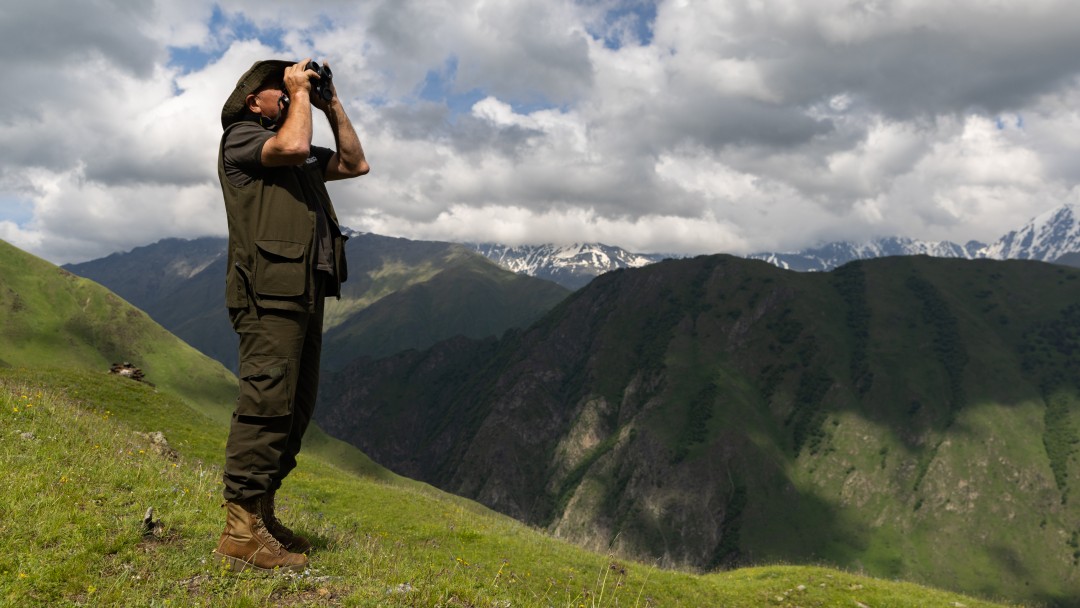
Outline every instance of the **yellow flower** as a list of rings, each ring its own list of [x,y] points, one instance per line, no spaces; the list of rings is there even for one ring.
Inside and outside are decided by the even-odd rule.
[[[89,585],[87,589],[87,590],[89,594],[93,594],[96,590],[96,587],[92,585]]]
[[[27,574],[23,572],[19,572],[18,574],[18,578],[20,579],[24,579],[28,577],[28,575]]]

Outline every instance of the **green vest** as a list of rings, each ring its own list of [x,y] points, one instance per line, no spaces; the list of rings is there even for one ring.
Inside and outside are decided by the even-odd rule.
[[[226,209],[229,229],[228,262],[226,281],[226,306],[230,308],[246,308],[253,304],[259,307],[310,312],[314,310],[314,292],[316,225],[316,205],[323,205],[329,223],[333,245],[334,275],[326,284],[325,296],[340,296],[340,285],[348,276],[343,242],[347,239],[342,233],[318,163],[307,163],[301,166],[268,168],[256,175],[254,181],[242,187],[235,187],[225,175],[223,156],[225,139],[237,122],[226,128],[219,145],[218,171]]]

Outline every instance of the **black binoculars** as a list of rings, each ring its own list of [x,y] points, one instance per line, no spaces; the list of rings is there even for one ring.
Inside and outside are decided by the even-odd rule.
[[[310,61],[305,67],[305,70],[311,70],[315,72],[319,75],[318,79],[311,78],[311,89],[314,94],[319,96],[326,102],[332,101],[333,93],[331,89],[332,72],[328,66],[318,64],[316,61]]]

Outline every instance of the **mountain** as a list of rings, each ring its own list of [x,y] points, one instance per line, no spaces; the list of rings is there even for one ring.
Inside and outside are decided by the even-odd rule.
[[[936,242],[922,241],[896,237],[891,237],[873,240],[865,243],[835,242],[797,252],[781,253],[760,253],[746,256],[750,259],[759,259],[784,269],[803,272],[812,271],[828,271],[853,261],[892,256],[919,255],[927,255],[935,257],[970,259],[981,257],[979,253],[985,245],[972,241],[963,246],[946,241]]]
[[[231,575],[207,557],[221,531],[220,462],[236,381],[220,364],[195,351],[110,291],[0,241],[0,469],[0,511],[3,515],[0,603],[11,606],[272,605],[525,606],[534,605],[754,606],[763,597],[791,598],[808,606],[855,602],[913,608],[924,605],[996,606],[977,599],[821,567],[777,566],[721,575],[694,576],[585,551],[470,502],[387,472],[350,447],[309,427],[302,461],[278,494],[279,515],[315,542],[312,569],[295,578]],[[109,362],[128,359],[146,371],[146,383],[107,373]]]
[[[979,251],[979,256],[994,259],[1029,259],[1047,261],[1053,261],[1066,254],[1080,252],[1080,205],[1066,204],[1035,217],[1019,230],[1009,232],[996,242]]]
[[[357,255],[370,263],[370,269],[345,292],[341,302],[330,301],[327,316],[340,318],[325,331],[323,346],[323,360],[328,369],[337,369],[359,356],[385,356],[408,349],[421,349],[457,335],[475,338],[498,335],[509,329],[528,326],[567,296],[569,292],[557,284],[537,278],[507,272],[487,260],[456,245],[443,244],[446,249],[439,255],[404,262],[405,256],[390,257],[384,243],[372,248],[370,255]],[[347,315],[339,310],[378,296],[374,302]],[[416,242],[397,239],[399,245],[410,249],[417,246]],[[369,238],[360,241],[371,246],[376,240]]]
[[[667,564],[707,569],[760,563],[825,563],[992,596],[1067,606],[1080,602],[1080,506],[1073,492],[1080,484],[1080,303],[1080,270],[1036,262],[893,257],[854,263],[828,273],[793,273],[759,261],[724,256],[704,256],[602,274],[526,330],[480,341],[460,338],[378,360],[356,360],[329,382],[316,418],[321,426],[393,470],[470,498],[591,548]]]
[[[473,249],[502,267],[513,272],[550,280],[570,289],[578,289],[600,274],[622,268],[636,268],[659,261],[669,256],[654,254],[636,254],[617,247],[597,243],[575,244],[567,246],[535,245],[511,246],[489,243],[468,245]]]
[[[899,255],[928,255],[936,257],[974,259],[978,258],[999,259],[1026,259],[1052,262],[1066,254],[1080,251],[1080,205],[1065,204],[1041,214],[1017,230],[1011,231],[990,245],[972,241],[963,246],[946,241],[935,242],[898,238],[883,238],[864,243],[836,242],[796,252],[782,253],[760,253],[747,256],[752,259],[760,259],[786,269],[801,271],[827,271],[852,261]]]
[[[1080,205],[1066,204],[1039,215],[1022,228],[1010,232],[990,245],[973,240],[963,245],[945,241],[925,241],[899,237],[887,237],[864,242],[839,241],[794,252],[764,252],[752,254],[746,258],[764,260],[781,268],[798,271],[828,271],[852,261],[891,256],[920,255],[949,258],[1031,259],[1051,262],[1068,252],[1080,252]],[[512,247],[494,244],[469,245],[504,268],[515,272],[549,279],[572,289],[578,289],[596,276],[620,268],[637,268],[672,256],[652,254],[634,254],[620,248],[601,244],[577,244],[565,247],[553,245],[536,245]]]
[[[497,335],[510,328],[529,324],[567,295],[567,290],[550,282],[505,271],[462,246],[450,243],[415,241],[353,232],[346,246],[350,277],[343,287],[341,298],[327,300],[324,366],[332,369],[355,357],[384,355],[410,348],[422,348],[458,334],[473,337]],[[235,371],[237,364],[237,340],[229,321],[223,298],[226,238],[204,238],[194,240],[170,239],[89,262],[64,266],[67,270],[103,284],[137,306],[176,335]]]

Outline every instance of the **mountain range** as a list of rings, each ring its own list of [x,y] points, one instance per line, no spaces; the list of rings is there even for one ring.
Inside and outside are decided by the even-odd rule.
[[[609,551],[586,551],[471,502],[388,472],[355,449],[309,426],[300,465],[278,493],[278,514],[315,543],[311,569],[294,577],[234,575],[207,557],[221,533],[221,461],[237,380],[223,366],[196,351],[106,288],[0,242],[0,466],[0,514],[3,527],[0,556],[0,604],[14,606],[272,605],[425,606],[659,606],[862,605],[916,608],[923,606],[1005,607],[982,599],[815,565],[776,565],[702,576],[613,557]],[[140,382],[107,372],[116,361],[134,361],[145,374]]]
[[[1069,497],[1077,472],[1077,271],[1038,262],[892,257],[855,262],[829,272],[793,273],[763,262],[721,255],[657,262],[593,245],[533,254],[531,269],[561,258],[581,279],[584,263],[637,266],[607,272],[575,292],[494,266],[473,247],[360,234],[349,241],[351,291],[328,305],[325,379],[317,422],[394,470],[480,502],[593,549],[702,569],[775,561],[823,561],[972,592],[1066,605],[1080,594],[1075,565],[1080,558],[1080,516]],[[96,277],[128,299],[144,297],[143,309],[197,338],[207,333],[217,348],[236,352],[221,303],[223,243],[176,240],[70,268]],[[953,247],[893,239],[895,247],[851,247],[855,254],[873,258],[909,251],[963,259],[1007,255],[1075,262],[1075,208],[1065,205],[988,246]],[[839,248],[817,260],[840,264]],[[507,261],[513,248],[487,248]]]
[[[900,255],[927,255],[936,257],[972,259],[1025,259],[1055,262],[1071,253],[1080,253],[1080,205],[1064,204],[1032,219],[1022,227],[1008,232],[990,245],[974,241],[961,245],[947,241],[924,241],[895,237],[876,239],[865,243],[836,242],[792,253],[759,253],[747,257],[768,261],[782,268],[800,271],[827,271],[854,260]]]
[[[660,261],[670,256],[655,254],[635,254],[618,247],[595,243],[560,246],[550,244],[511,246],[489,243],[468,245],[473,249],[507,270],[556,282],[570,289],[578,289],[600,274],[622,268],[636,268]]]
[[[413,348],[422,348],[457,335],[476,337],[498,335],[510,328],[529,324],[567,295],[568,290],[548,281],[505,271],[462,245],[442,242],[414,241],[353,232],[346,248],[350,274],[339,299],[327,300],[323,364],[331,370],[358,356],[382,356]],[[193,240],[169,239],[99,259],[63,267],[71,272],[103,284],[198,349],[234,370],[237,364],[237,338],[230,325],[223,297],[227,239],[207,237]]]
[[[832,270],[856,260],[893,256],[924,255],[934,257],[971,259],[1035,259],[1043,261],[1056,261],[1071,253],[1080,253],[1080,205],[1064,204],[1033,218],[1023,226],[1004,234],[996,242],[988,244],[975,241],[959,244],[947,241],[924,241],[899,237],[888,237],[861,242],[837,241],[792,252],[765,252],[748,255],[747,258],[764,260],[781,268],[803,272]],[[550,280],[576,290],[600,274],[621,268],[638,268],[677,255],[635,254],[618,247],[596,243],[566,245],[526,245],[514,247],[489,243],[470,246],[505,269]]]
[[[758,261],[720,255],[676,260],[606,273],[574,293],[529,328],[486,340],[458,339],[376,360],[356,360],[328,381],[316,418],[321,426],[400,474],[432,483],[591,548],[675,566],[709,569],[744,564],[817,561],[984,594],[1066,605],[1080,596],[1080,507],[1073,493],[1080,483],[1080,374],[1080,270],[1040,262],[893,257],[851,263],[828,273],[795,273]]]
[[[792,252],[762,252],[745,256],[752,259],[761,259],[782,268],[799,271],[827,271],[852,261],[902,255],[926,255],[934,257],[971,259],[1028,259],[1053,262],[1070,253],[1080,252],[1080,205],[1064,204],[1039,215],[1018,229],[1010,231],[991,244],[971,240],[963,245],[947,241],[926,241],[902,237],[885,237],[863,242],[839,241]],[[675,255],[632,253],[621,248],[597,243],[562,246],[548,244],[513,247],[489,243],[469,246],[508,270],[552,280],[572,289],[578,289],[596,276],[618,268],[636,268],[668,258],[680,257]]]

